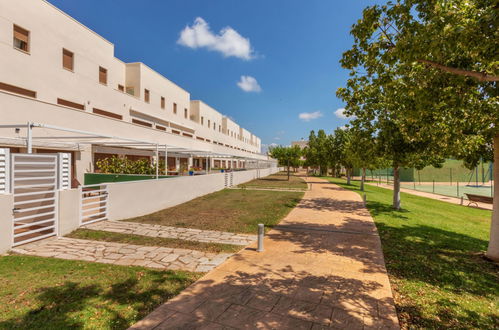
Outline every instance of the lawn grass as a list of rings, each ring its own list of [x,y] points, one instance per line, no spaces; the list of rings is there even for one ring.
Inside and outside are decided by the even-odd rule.
[[[249,182],[239,185],[238,187],[264,188],[280,188],[303,189],[303,190],[307,189],[307,183],[300,177],[296,176],[291,173],[290,179],[288,182],[287,176],[287,172],[279,172],[269,176],[253,180]]]
[[[159,211],[149,215],[127,219],[129,221],[178,227],[195,228],[205,230],[214,230],[230,232],[257,234],[257,224],[262,223],[269,229],[275,225],[292,210],[303,196],[303,192],[258,191],[254,190],[236,190],[227,189],[203,196],[173,207]]]
[[[131,234],[127,234],[104,231],[86,229],[80,228],[65,236],[67,237],[81,239],[130,244],[139,245],[187,249],[215,253],[236,253],[244,247],[241,246],[227,244],[209,243],[170,238],[154,237]]]
[[[11,255],[0,257],[0,329],[125,329],[138,321],[163,302],[177,294],[200,277],[201,273],[192,273],[181,271],[165,271],[153,270],[141,267],[131,267],[39,257]]]
[[[399,318],[404,328],[451,328],[468,329],[473,328],[490,329],[497,328],[499,324],[499,266],[484,259],[483,254],[487,247],[491,215],[490,211],[466,207],[403,193],[401,194],[402,210],[397,212],[391,208],[392,190],[366,185],[367,205],[374,219],[380,235],[387,268],[394,293]],[[360,192],[358,182],[353,182],[349,187],[343,179],[325,178],[343,187]]]

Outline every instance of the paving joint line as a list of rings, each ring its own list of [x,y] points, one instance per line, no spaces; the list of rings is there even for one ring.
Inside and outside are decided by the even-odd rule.
[[[285,231],[286,229],[291,230],[307,230],[325,232],[329,232],[345,234],[367,235],[372,236],[380,236],[376,233],[370,233],[354,231],[337,230],[329,229],[321,229],[310,227],[294,226],[279,225],[272,228],[278,230],[284,229]]]

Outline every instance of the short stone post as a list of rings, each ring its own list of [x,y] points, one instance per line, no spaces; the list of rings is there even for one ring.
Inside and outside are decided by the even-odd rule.
[[[257,252],[263,252],[264,248],[263,246],[264,234],[264,224],[258,224],[258,243]]]
[[[363,203],[366,204],[366,202],[367,198],[365,192],[363,195]]]

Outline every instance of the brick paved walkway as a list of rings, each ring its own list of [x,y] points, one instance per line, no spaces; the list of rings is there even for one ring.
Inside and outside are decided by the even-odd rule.
[[[232,257],[189,287],[176,297],[168,301],[131,328],[135,329],[224,329],[228,328],[249,329],[317,329],[332,328],[355,329],[399,329],[389,281],[386,271],[379,237],[372,218],[364,206],[359,195],[317,178],[306,178],[314,184],[312,190],[306,192],[304,198],[281,223],[267,234],[264,253],[256,253],[254,244]]]
[[[142,266],[161,269],[180,270],[203,272],[209,271],[226,260],[231,254],[221,253],[223,254],[207,253],[198,251],[183,249],[176,249],[161,247],[154,247],[117,243],[59,237],[43,240],[13,248],[11,252],[23,254],[46,257],[51,257],[63,259],[89,261],[121,265],[131,265]]]
[[[106,231],[119,233],[140,235],[153,237],[174,238],[185,240],[213,243],[219,243],[245,246],[255,241],[256,239],[256,235],[237,234],[233,233],[185,228],[174,227],[142,223],[122,221],[102,221],[94,223],[82,227],[88,229]]]

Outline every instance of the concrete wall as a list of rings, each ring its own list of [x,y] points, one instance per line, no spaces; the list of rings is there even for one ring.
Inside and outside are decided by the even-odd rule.
[[[9,194],[0,194],[0,254],[6,253],[11,247],[13,236],[12,238],[13,230],[12,226],[13,224],[12,212],[14,200],[13,195]]]
[[[108,184],[109,199],[108,204],[108,215],[110,220],[117,220],[149,214],[160,210],[180,204],[201,196],[224,189],[225,187],[225,172],[198,176],[188,176],[136,182],[128,182]],[[260,175],[260,177],[269,175],[278,171],[278,168],[269,168],[267,169],[232,172],[233,178],[233,185],[237,185],[255,179]]]
[[[59,192],[59,214],[58,233],[61,237],[73,231],[79,227],[79,207],[80,209],[79,200],[80,197],[78,189],[72,189],[68,190],[64,190]]]
[[[200,196],[220,190],[224,188],[224,173],[217,173],[208,175],[196,176],[188,176],[155,180],[151,180],[136,182],[116,183],[108,185],[109,199],[108,203],[109,215],[110,220],[122,219],[149,214],[190,200]]]
[[[234,186],[246,182],[278,172],[281,169],[277,167],[226,173],[219,173],[196,176],[186,176],[155,180],[139,181],[108,184],[109,199],[108,204],[108,219],[113,220],[119,220],[148,214],[189,201],[198,197],[221,190],[225,188],[225,175],[232,175]],[[59,211],[58,234],[63,236],[71,232],[79,227],[80,205],[80,193],[78,189],[59,191],[58,203]],[[11,248],[12,240],[12,225],[13,194],[0,194],[0,254],[7,252]]]

